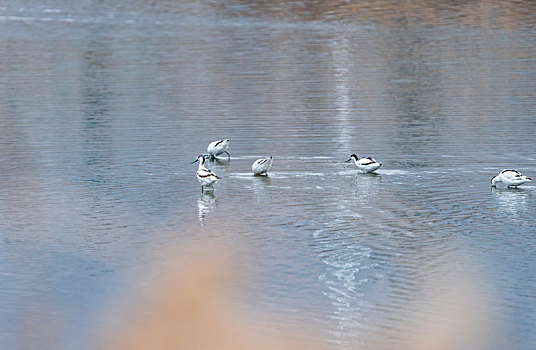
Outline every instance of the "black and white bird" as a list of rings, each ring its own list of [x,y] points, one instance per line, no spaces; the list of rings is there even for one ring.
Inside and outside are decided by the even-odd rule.
[[[359,158],[356,154],[352,154],[350,158],[345,162],[349,162],[353,159],[356,166],[356,167],[364,173],[371,173],[381,167],[381,164],[371,157],[365,157]]]
[[[273,160],[272,156],[268,157],[270,158],[265,158],[257,159],[252,165],[252,170],[255,175],[267,175],[268,170],[271,168]]]
[[[220,140],[214,141],[209,144],[207,148],[207,152],[210,158],[214,159],[215,158],[219,155],[225,153],[227,154],[228,158],[229,159],[230,159],[230,155],[228,151],[229,142],[229,138],[224,140]]]
[[[191,163],[199,162],[198,169],[196,173],[197,178],[202,187],[202,193],[205,186],[210,188],[214,191],[213,185],[221,178],[217,176],[214,172],[209,169],[205,167],[205,155],[199,155],[197,160]]]
[[[500,182],[504,183],[507,187],[511,187],[516,188],[516,187],[532,180],[530,177],[521,174],[519,171],[511,169],[505,169],[491,179],[491,186],[496,188],[497,183]]]

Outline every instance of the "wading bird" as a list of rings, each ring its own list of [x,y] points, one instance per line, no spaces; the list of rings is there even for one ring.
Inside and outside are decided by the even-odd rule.
[[[273,160],[272,156],[268,158],[257,159],[252,165],[252,170],[255,175],[267,175],[268,170],[271,168]]]
[[[496,187],[497,182],[501,182],[510,187],[516,188],[516,187],[532,180],[531,178],[523,175],[516,170],[509,169],[505,169],[491,179],[491,186]]]
[[[208,154],[210,158],[215,158],[219,155],[223,153],[226,153],[228,157],[228,160],[230,160],[230,154],[228,153],[229,139],[224,139],[226,140],[220,140],[211,142],[208,146],[207,149]]]
[[[196,173],[197,178],[202,187],[202,193],[204,190],[204,186],[211,188],[213,192],[214,190],[213,185],[221,178],[217,176],[214,172],[209,169],[205,167],[205,155],[200,155],[192,164],[199,161],[198,169]]]
[[[381,164],[371,157],[365,157],[359,158],[356,154],[352,154],[350,158],[345,162],[349,162],[353,159],[356,166],[356,167],[364,173],[369,173],[373,172],[382,166],[381,165]]]

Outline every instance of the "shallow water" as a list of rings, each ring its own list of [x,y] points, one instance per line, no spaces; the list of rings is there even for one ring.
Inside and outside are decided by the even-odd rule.
[[[506,167],[535,176],[536,9],[533,2],[484,1],[451,7],[428,1],[426,6],[385,2],[372,6],[330,2],[276,2],[266,5],[248,1],[212,2],[77,2],[76,6],[59,1],[23,1],[0,5],[0,175],[0,344],[7,349],[43,337],[48,331],[26,332],[49,324],[58,331],[50,348],[77,349],[94,335],[94,326],[106,318],[105,307],[118,304],[135,284],[130,278],[165,247],[216,241],[237,248],[248,264],[261,266],[262,273],[251,277],[249,309],[274,315],[274,327],[297,321],[314,322],[334,348],[351,348],[369,334],[388,332],[394,344],[402,344],[408,314],[425,307],[435,296],[422,288],[441,290],[463,277],[481,291],[475,303],[494,307],[501,338],[483,348],[533,349],[536,345],[535,188],[531,183],[516,189],[490,188],[490,178]],[[213,194],[201,194],[192,162],[210,141],[229,137],[232,159],[210,162],[209,167],[222,177]],[[384,164],[376,174],[359,174],[347,160],[351,153],[372,156]],[[274,162],[270,177],[252,177],[249,169],[255,159],[273,154]]]

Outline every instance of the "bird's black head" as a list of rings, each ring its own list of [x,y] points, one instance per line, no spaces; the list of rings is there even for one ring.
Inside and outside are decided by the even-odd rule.
[[[206,155],[199,155],[196,160],[195,160],[192,162],[190,163],[192,164],[197,162],[201,160],[202,164],[204,162]]]
[[[357,160],[359,159],[356,154],[352,154],[348,160],[345,162],[348,162],[352,160],[352,159]]]

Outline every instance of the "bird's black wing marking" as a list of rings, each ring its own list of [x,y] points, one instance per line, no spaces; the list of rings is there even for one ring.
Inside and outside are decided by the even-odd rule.
[[[215,172],[210,171],[210,175],[216,177],[218,179],[222,179],[214,173]]]
[[[365,163],[361,163],[361,165],[366,165],[364,166],[369,165],[377,162],[372,158],[370,157],[364,157],[361,159],[366,159],[370,161],[370,162]]]
[[[213,176],[219,179],[221,179],[221,178],[217,176],[214,172],[210,171],[206,171],[208,172],[205,174],[199,174],[197,175],[201,178],[207,178]]]

